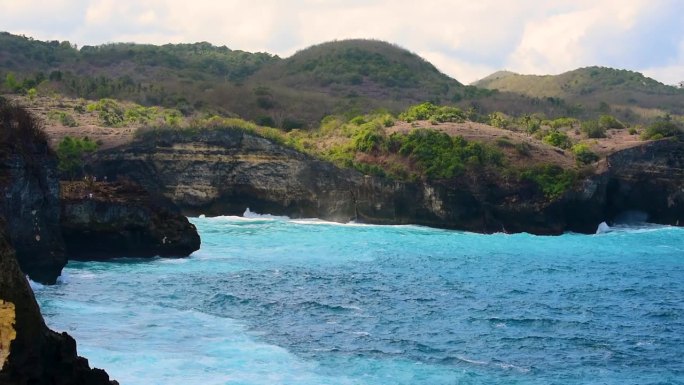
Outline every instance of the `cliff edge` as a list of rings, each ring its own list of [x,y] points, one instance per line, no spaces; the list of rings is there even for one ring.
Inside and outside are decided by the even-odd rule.
[[[99,182],[90,179],[85,181],[69,182],[61,182],[61,227],[69,258],[79,260],[99,260],[116,257],[151,257],[155,256],[176,257],[187,256],[200,248],[200,238],[194,225],[189,222],[187,218],[179,213],[171,203],[166,204],[163,198],[154,198],[138,185],[129,181],[120,181],[115,183]]]
[[[0,223],[0,366],[0,383],[10,385],[30,384],[39,385],[114,385],[117,381],[111,381],[104,370],[90,368],[87,359],[77,355],[76,341],[66,333],[57,333],[49,329],[45,324],[34,296],[27,279],[20,269],[13,250],[7,241],[4,224]]]
[[[533,182],[484,173],[467,174],[450,180],[418,181],[402,181],[362,174],[354,170],[340,168],[243,130],[226,128],[201,130],[189,133],[169,130],[96,155],[90,166],[101,175],[123,175],[143,185],[146,189],[170,199],[187,214],[240,215],[249,207],[252,211],[297,217],[312,217],[343,222],[352,220],[381,224],[415,224],[485,233],[498,232],[527,232],[537,234],[558,234],[568,231],[593,233],[602,221],[610,221],[628,210],[644,210],[652,222],[675,225],[682,222],[684,179],[681,166],[684,162],[684,143],[669,140],[653,142],[615,153],[607,159],[611,166],[602,172],[581,174],[573,186],[553,197],[544,194]]]

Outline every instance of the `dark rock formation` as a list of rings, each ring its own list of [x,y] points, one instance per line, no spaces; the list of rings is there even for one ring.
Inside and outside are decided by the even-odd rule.
[[[42,317],[36,300],[25,276],[19,268],[13,251],[6,240],[4,229],[0,229],[0,366],[0,383],[8,385],[23,385],[27,384],[40,385],[109,385],[117,383],[110,380],[106,372],[100,369],[91,369],[86,359],[78,356],[75,341],[66,333],[57,333],[47,328]],[[4,224],[0,224],[0,228],[4,228]]]
[[[684,225],[684,143],[674,140],[666,139],[649,143],[613,154],[607,160],[609,166],[606,202],[606,216],[608,220],[620,220],[620,216],[626,212],[634,210],[644,213],[647,217],[642,219],[654,223],[674,225]]]
[[[56,168],[56,158],[49,148],[46,136],[42,131],[38,122],[25,110],[0,100],[0,201],[0,217],[6,218],[9,237],[16,252],[21,269],[34,280],[45,283],[54,283],[67,261],[64,252],[64,246],[59,225],[59,183]]]
[[[200,248],[200,239],[195,227],[171,205],[165,205],[162,198],[154,199],[143,189],[132,183],[107,183],[90,181],[62,183],[62,230],[69,258],[94,260],[116,257],[142,257],[165,256],[180,257],[188,255]]]
[[[649,211],[655,210],[655,206],[645,206],[631,202],[641,199],[634,191],[641,191],[643,181],[653,177],[661,181],[658,188],[667,185],[667,199],[681,211],[681,197],[674,192],[681,191],[683,178],[667,177],[665,168],[659,166],[660,174],[652,174],[647,157],[658,158],[653,164],[682,164],[681,144],[672,143],[680,152],[668,150],[676,160],[663,158],[660,147],[652,151],[635,149],[611,157],[611,162],[626,165],[622,167],[614,166],[606,173],[586,177],[575,189],[554,200],[547,199],[532,182],[502,180],[500,175],[472,174],[450,181],[426,182],[404,182],[362,175],[356,171],[341,169],[263,138],[257,137],[237,129],[199,131],[193,134],[167,131],[118,149],[99,154],[91,165],[98,174],[111,176],[124,175],[142,184],[149,190],[169,198],[188,214],[225,215],[240,215],[249,207],[252,211],[297,217],[314,217],[342,222],[356,220],[369,223],[392,224],[408,223],[481,232],[528,232],[538,234],[557,234],[567,231],[591,233],[613,212],[634,206]],[[641,151],[647,151],[639,170],[626,168],[632,158],[640,156]],[[658,213],[651,219],[673,224],[676,213],[670,218]],[[615,188],[617,182],[619,186],[630,186],[631,193],[625,196],[624,188]],[[639,183],[633,183],[636,173],[640,173]]]

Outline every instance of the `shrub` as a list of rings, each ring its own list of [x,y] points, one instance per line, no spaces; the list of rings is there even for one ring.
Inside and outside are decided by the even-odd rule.
[[[172,127],[179,127],[182,121],[182,114],[177,110],[170,110],[165,114],[164,119],[165,124]]]
[[[36,98],[37,94],[37,90],[35,88],[31,88],[27,90],[27,95],[30,101],[32,101]]]
[[[559,148],[564,149],[570,148],[572,144],[570,138],[564,133],[559,131],[553,130],[543,137],[542,141],[548,144]]]
[[[426,176],[432,179],[443,179],[450,178],[461,173],[467,166],[472,165],[482,166],[487,165],[500,165],[504,156],[500,151],[490,146],[476,142],[469,142],[458,136],[452,137],[444,133],[433,130],[420,129],[412,131],[408,134],[392,134],[390,148],[399,146],[398,153],[412,159],[423,169]]]
[[[632,135],[636,135],[638,132],[636,128],[634,127],[630,127],[628,131],[629,134]]]
[[[521,155],[525,156],[529,156],[531,152],[531,146],[529,143],[525,142],[515,143],[515,148],[517,152]]]
[[[108,99],[104,98],[95,103],[88,104],[87,109],[89,111],[98,111],[100,120],[105,126],[116,127],[120,126],[125,122],[124,110],[117,102],[112,99]]]
[[[502,147],[513,147],[514,145],[508,138],[502,137],[501,138],[497,138],[495,142],[497,146]]]
[[[576,179],[576,174],[570,170],[565,170],[559,166],[555,165],[542,165],[522,171],[519,179],[533,181],[538,186],[546,197],[551,199],[559,197],[573,185]]]
[[[598,160],[599,158],[597,154],[590,150],[589,146],[585,144],[577,144],[572,147],[572,151],[575,157],[575,159],[578,165],[584,165],[592,163]]]
[[[282,122],[281,127],[283,130],[288,131],[295,129],[300,129],[304,127],[304,123],[301,122],[292,118],[284,118]]]
[[[437,108],[438,107],[429,102],[426,102],[421,104],[412,106],[410,107],[404,112],[399,115],[399,118],[407,122],[412,122],[418,120],[427,120],[433,115]]]
[[[581,131],[589,138],[605,138],[605,128],[599,125],[598,121],[594,120],[591,120],[582,122],[581,127]]]
[[[380,126],[373,122],[366,123],[359,126],[359,130],[353,135],[352,139],[353,147],[355,150],[367,153],[380,150],[385,140],[384,132]]]
[[[267,127],[276,127],[276,125],[275,121],[272,117],[268,116],[261,116],[256,119],[256,124]]]
[[[407,110],[399,115],[399,119],[403,120],[410,123],[419,120],[433,120],[438,123],[447,122],[463,122],[465,119],[465,113],[460,109],[456,107],[442,106],[437,106],[429,102],[426,102],[421,104],[409,107]]]
[[[556,129],[564,127],[568,127],[572,128],[580,122],[577,119],[573,118],[565,117],[561,117],[553,120],[545,121],[544,123],[548,125],[550,127],[554,129]]]
[[[352,124],[359,126],[367,122],[364,116],[359,115],[351,119],[349,122]]]
[[[506,127],[507,129],[511,122],[506,115],[500,112],[494,112],[488,115],[488,124],[492,126],[505,129]]]
[[[157,117],[157,108],[153,107],[134,106],[134,107],[127,109],[124,114],[126,122],[131,123],[136,123],[147,124],[153,122]]]
[[[58,167],[59,171],[72,178],[79,175],[83,172],[83,156],[87,153],[93,152],[97,149],[98,145],[87,137],[80,139],[67,136],[58,144],[57,153],[59,162]]]
[[[59,116],[59,120],[62,125],[65,126],[69,127],[73,127],[77,126],[77,123],[75,119],[72,115],[65,112],[60,112]]]
[[[604,129],[621,129],[625,128],[625,125],[614,117],[610,115],[601,115],[599,118],[598,123],[599,127],[603,128]]]
[[[382,123],[384,127],[391,127],[395,124],[395,120],[394,119],[390,114],[386,115],[382,118]]]
[[[680,138],[684,137],[684,132],[680,126],[675,123],[671,121],[657,121],[648,126],[643,132],[641,136],[644,140],[656,140],[668,137],[675,137]]]

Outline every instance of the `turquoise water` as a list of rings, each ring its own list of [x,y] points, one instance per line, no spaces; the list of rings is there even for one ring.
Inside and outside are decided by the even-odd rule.
[[[622,384],[684,384],[684,229],[667,227],[624,230],[591,236],[569,234],[558,237],[495,234],[482,235],[409,226],[363,226],[280,219],[223,217],[192,219],[202,235],[202,248],[187,259],[121,260],[105,263],[69,262],[62,284],[35,290],[49,326],[71,333],[79,342],[79,351],[95,366],[104,368],[122,384]]]

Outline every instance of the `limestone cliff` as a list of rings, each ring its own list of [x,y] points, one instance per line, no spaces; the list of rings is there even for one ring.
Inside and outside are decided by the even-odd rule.
[[[607,173],[608,179],[606,205],[606,218],[612,219],[617,217],[626,210],[637,210],[648,215],[647,221],[656,223],[674,225],[684,225],[684,143],[669,139],[664,139],[633,148],[621,151],[608,157],[607,161],[609,167]]]
[[[107,373],[100,369],[91,369],[86,359],[78,356],[75,341],[66,333],[57,333],[47,328],[40,313],[38,305],[26,278],[18,266],[14,253],[5,238],[4,224],[0,224],[0,366],[0,383],[10,385],[30,384],[41,385],[107,385],[116,384],[116,381],[110,381]]]
[[[147,192],[134,183],[116,183],[96,182],[91,180],[78,182],[63,182],[61,190],[62,229],[68,255],[70,259],[87,259],[92,260],[119,257],[186,256],[200,248],[200,239],[195,227],[171,205],[151,198]]]
[[[169,198],[189,214],[224,215],[241,215],[248,206],[252,211],[299,217],[314,217],[338,221],[356,220],[371,223],[394,224],[410,223],[480,232],[529,232],[539,234],[558,234],[565,231],[592,232],[611,212],[628,208],[626,204],[619,203],[608,209],[610,180],[624,180],[629,175],[614,171],[586,177],[576,188],[553,200],[546,199],[532,183],[502,180],[496,175],[471,175],[449,181],[425,182],[405,182],[363,175],[353,170],[339,168],[268,140],[237,129],[199,131],[192,133],[168,131],[114,150],[98,154],[91,164],[98,174],[113,177],[124,175],[142,184],[149,190]],[[672,185],[681,184],[681,180],[665,178]]]
[[[40,128],[39,123],[25,110],[0,100],[0,188],[0,217],[6,218],[9,237],[16,252],[19,263],[23,271],[30,275],[32,279],[45,283],[54,283],[67,261],[60,229],[59,208],[59,184],[56,166],[56,158],[49,148],[47,138]]]

